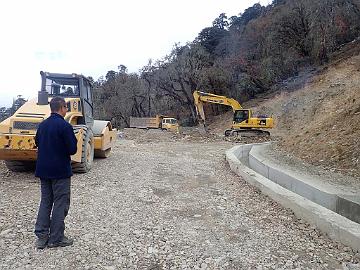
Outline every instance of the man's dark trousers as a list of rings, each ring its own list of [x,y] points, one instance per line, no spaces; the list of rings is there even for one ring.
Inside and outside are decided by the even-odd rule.
[[[64,179],[41,179],[41,200],[37,220],[35,226],[35,234],[40,238],[45,238],[49,237],[49,243],[54,243],[59,242],[63,239],[64,235],[65,225],[64,221],[69,209],[70,205],[70,189],[71,181],[69,177]]]

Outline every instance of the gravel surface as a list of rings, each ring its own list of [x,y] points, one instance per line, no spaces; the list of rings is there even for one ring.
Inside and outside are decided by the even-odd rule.
[[[11,173],[0,162],[0,269],[207,269],[356,269],[360,256],[347,247],[330,240],[313,227],[298,219],[289,211],[262,194],[230,171],[224,157],[224,151],[234,145],[229,142],[197,142],[171,137],[167,141],[155,134],[150,141],[132,140],[127,136],[117,142],[110,158],[96,161],[93,169],[88,174],[76,175],[72,178],[72,203],[66,223],[66,234],[75,239],[74,245],[70,247],[38,251],[34,247],[33,229],[39,201],[39,182],[29,173]]]

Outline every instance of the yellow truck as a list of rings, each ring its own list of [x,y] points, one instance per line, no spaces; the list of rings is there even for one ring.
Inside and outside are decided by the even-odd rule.
[[[6,167],[13,171],[26,171],[34,168],[37,157],[37,148],[35,144],[35,136],[38,125],[51,114],[49,103],[52,98],[56,96],[63,97],[66,102],[68,111],[65,118],[73,127],[76,136],[78,141],[78,150],[76,154],[71,157],[73,171],[79,173],[84,173],[89,171],[93,164],[93,157],[108,157],[116,139],[117,131],[114,129],[109,121],[94,120],[93,115],[92,84],[85,76],[73,73],[69,74],[52,73],[40,71],[40,73],[42,78],[41,89],[38,93],[38,98],[32,99],[28,101],[22,106],[10,117],[0,123],[0,160],[5,160]]]
[[[179,125],[177,119],[174,118],[161,115],[157,115],[156,117],[130,117],[130,128],[152,129],[160,129],[172,131],[177,132],[179,131]]]

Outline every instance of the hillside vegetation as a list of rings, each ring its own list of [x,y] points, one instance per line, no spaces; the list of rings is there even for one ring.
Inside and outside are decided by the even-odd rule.
[[[98,105],[97,117],[109,119],[118,127],[128,126],[130,116],[147,116],[159,113],[167,114],[179,118],[182,124],[194,124],[196,117],[192,95],[193,90],[200,90],[229,96],[244,101],[271,90],[273,85],[299,74],[302,69],[308,67],[317,67],[327,63],[332,52],[339,50],[342,44],[350,42],[359,36],[360,28],[360,4],[358,0],[276,0],[266,7],[256,4],[237,16],[228,17],[224,14],[220,14],[209,27],[205,27],[192,42],[182,46],[176,44],[170,54],[159,60],[151,61],[137,73],[128,73],[126,65],[120,65],[117,71],[112,70],[95,82],[95,100]],[[214,107],[212,111],[216,114],[221,113],[220,109]]]

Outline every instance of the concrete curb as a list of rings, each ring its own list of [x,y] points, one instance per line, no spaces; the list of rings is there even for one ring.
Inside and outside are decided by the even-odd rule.
[[[354,250],[360,252],[360,224],[352,221],[320,205],[285,188],[263,176],[246,166],[245,161],[248,157],[253,145],[240,145],[232,148],[226,152],[226,158],[231,168],[235,173],[244,178],[244,180],[258,188],[262,192],[285,207],[291,209],[297,217],[301,218],[314,225],[321,231],[327,234],[332,239],[340,242],[351,247]]]
[[[285,188],[288,190],[308,199],[315,203],[324,207],[360,224],[360,203],[358,202],[360,197],[360,190],[353,186],[335,185],[321,179],[313,175],[310,175],[305,172],[295,172],[289,168],[287,169],[283,166],[279,166],[279,163],[274,160],[271,161],[264,153],[268,151],[269,144],[259,144],[252,147],[249,153],[249,167],[263,176]]]

